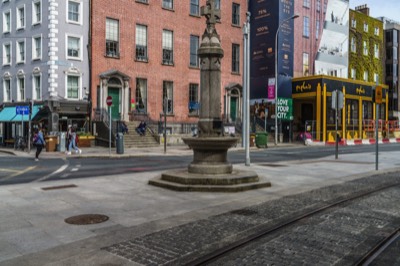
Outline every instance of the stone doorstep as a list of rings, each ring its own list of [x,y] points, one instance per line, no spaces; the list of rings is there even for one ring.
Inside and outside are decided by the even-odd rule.
[[[161,176],[154,178],[149,180],[149,185],[157,186],[160,187],[176,191],[187,192],[241,192],[249,190],[271,187],[271,182],[267,180],[267,179],[263,177],[259,177],[260,180],[258,182],[248,183],[235,184],[231,185],[192,185],[182,184],[166,181],[161,179]]]

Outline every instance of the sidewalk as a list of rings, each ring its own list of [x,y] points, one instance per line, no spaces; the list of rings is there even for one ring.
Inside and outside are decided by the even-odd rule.
[[[81,148],[82,154],[73,153],[70,155],[68,155],[64,152],[47,152],[44,148],[41,153],[39,158],[54,158],[77,157],[81,157],[85,158],[90,157],[110,157],[114,158],[125,157],[146,156],[157,155],[164,155],[168,156],[172,155],[193,156],[193,151],[187,146],[182,144],[182,145],[167,146],[166,149],[161,145],[157,147],[139,148],[124,148],[123,154],[117,154],[115,146],[111,148],[102,146],[88,147]],[[29,153],[26,151],[14,150],[14,148],[8,148],[0,147],[0,153],[5,153],[12,154],[16,156],[25,157],[34,157],[36,149],[34,147]],[[276,147],[272,144],[269,145],[268,149],[273,149],[285,147],[302,147],[305,145],[299,142],[293,143],[281,143]],[[240,143],[235,147],[229,149],[229,151],[240,150],[244,150]],[[258,147],[250,147],[250,150],[258,150]]]
[[[261,164],[251,164],[250,168],[271,181],[273,187],[237,193],[211,193],[177,192],[147,185],[148,180],[162,172],[148,172],[91,178],[28,183],[16,185],[0,186],[0,265],[135,265],[102,249],[113,244],[199,219],[286,196],[366,176],[375,174],[375,153],[340,155],[338,160],[334,160],[334,155],[320,159]],[[103,223],[87,225],[73,225],[63,222],[67,218],[83,214],[101,214],[109,216],[109,220]],[[397,159],[400,155],[400,151],[380,153],[378,174],[390,171],[399,171]],[[146,154],[164,154],[163,146],[152,149],[127,149],[123,155],[118,155],[112,149],[112,156],[134,156]],[[82,154],[73,156],[109,156],[107,148],[84,148]],[[183,147],[167,147],[167,155],[176,155],[191,156],[193,151]],[[64,153],[43,152],[42,159],[58,156],[65,157]],[[242,164],[235,164],[234,169],[250,169]],[[62,189],[42,190],[46,187],[66,186]],[[34,156],[33,150],[30,154],[15,152],[18,156]]]

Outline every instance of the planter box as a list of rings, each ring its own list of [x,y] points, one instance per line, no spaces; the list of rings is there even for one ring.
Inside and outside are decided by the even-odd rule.
[[[94,136],[79,136],[79,141],[78,146],[81,147],[91,147],[94,142],[95,138]]]

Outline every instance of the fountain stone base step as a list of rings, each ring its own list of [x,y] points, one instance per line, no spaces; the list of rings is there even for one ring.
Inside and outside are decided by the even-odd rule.
[[[253,171],[234,170],[229,174],[210,174],[212,175],[191,173],[186,170],[172,170],[162,173],[161,176],[149,180],[149,184],[152,185],[178,191],[209,192],[237,192],[267,187],[271,187],[271,183],[266,178],[260,177]]]

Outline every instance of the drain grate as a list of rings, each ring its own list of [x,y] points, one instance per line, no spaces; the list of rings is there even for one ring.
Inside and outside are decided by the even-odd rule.
[[[40,188],[43,190],[54,190],[58,189],[71,188],[77,187],[76,185],[72,184],[68,185],[56,186],[50,187],[46,187]]]
[[[99,214],[82,214],[84,215],[73,216],[66,219],[64,221],[69,224],[80,225],[84,225],[101,223],[106,221],[110,218],[108,216]]]

